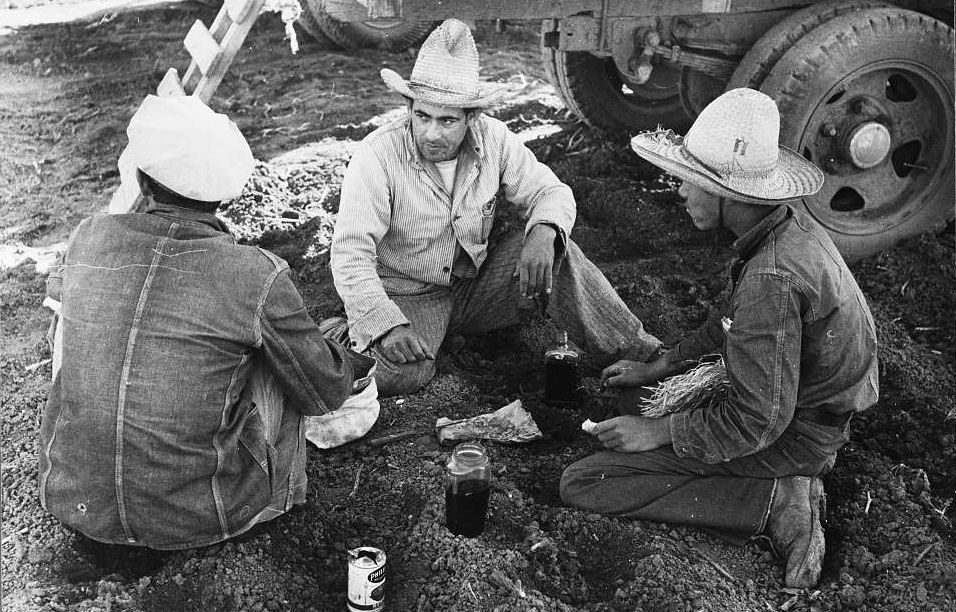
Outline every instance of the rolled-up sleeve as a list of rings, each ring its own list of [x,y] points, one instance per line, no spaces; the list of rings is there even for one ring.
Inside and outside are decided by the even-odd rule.
[[[260,348],[290,403],[304,415],[322,414],[339,408],[352,391],[353,363],[347,348],[325,339],[307,312],[301,297],[292,282],[287,267],[278,271],[263,301],[259,325],[261,340]]]
[[[545,223],[555,228],[562,247],[566,245],[576,217],[576,203],[570,187],[560,181],[550,168],[540,162],[516,135],[506,130],[502,141],[501,164],[501,183],[506,198],[522,209],[527,220],[525,234],[536,224]]]
[[[752,454],[766,448],[777,439],[791,422],[795,408],[799,383],[802,328],[801,306],[804,302],[800,291],[785,278],[771,273],[753,275],[742,280],[733,297],[733,322],[727,334],[725,360],[730,385],[726,401],[712,409],[678,413],[670,416],[674,450],[678,456],[695,458],[708,463],[714,463]]]
[[[364,351],[370,344],[396,326],[408,324],[408,320],[397,305],[387,296],[376,269],[378,244],[388,231],[391,220],[391,197],[385,168],[370,148],[362,146],[354,154],[344,176],[339,209],[331,247],[331,264],[335,287],[344,303],[350,326],[349,334],[355,350]]]

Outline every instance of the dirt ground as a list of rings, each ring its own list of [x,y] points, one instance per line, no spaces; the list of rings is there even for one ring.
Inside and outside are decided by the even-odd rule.
[[[605,518],[562,507],[556,489],[562,468],[595,448],[576,425],[584,417],[569,410],[549,415],[546,440],[519,446],[488,444],[494,467],[489,527],[476,540],[452,536],[444,528],[442,478],[448,452],[431,433],[437,416],[463,417],[491,411],[518,397],[540,415],[542,326],[470,339],[454,358],[441,358],[438,377],[419,394],[386,400],[371,437],[414,428],[420,435],[377,448],[361,441],[330,451],[310,450],[308,504],[228,544],[175,553],[123,552],[86,547],[40,509],[36,492],[37,425],[50,384],[44,308],[45,261],[81,218],[104,208],[117,182],[116,166],[129,116],[170,66],[184,67],[181,39],[197,17],[210,24],[215,11],[194,3],[80,23],[27,27],[0,37],[0,237],[6,266],[0,267],[0,412],[2,416],[2,610],[344,610],[347,548],[362,544],[380,547],[388,553],[389,610],[436,611],[956,610],[956,407],[953,229],[915,239],[853,266],[878,323],[882,383],[880,404],[852,421],[852,440],[826,479],[828,547],[822,584],[810,592],[783,589],[781,566],[758,544],[734,548],[695,530]],[[408,74],[413,55],[366,51],[346,54],[303,39],[300,55],[291,56],[278,19],[268,15],[259,21],[211,105],[235,118],[261,162],[244,196],[224,213],[242,239],[272,249],[288,260],[315,319],[342,311],[329,279],[327,252],[343,168],[355,143],[401,106],[376,76],[383,65]],[[508,85],[507,101],[493,113],[530,138],[529,147],[575,190],[580,213],[573,237],[604,271],[629,305],[664,341],[673,342],[699,324],[722,286],[722,263],[730,257],[729,236],[697,232],[677,204],[673,182],[637,160],[622,142],[607,141],[568,118],[539,68],[535,24],[512,24],[504,33],[479,23],[478,38],[485,76]]]

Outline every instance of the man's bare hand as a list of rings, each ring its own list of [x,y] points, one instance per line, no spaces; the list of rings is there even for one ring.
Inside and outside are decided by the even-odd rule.
[[[542,294],[550,294],[552,287],[552,270],[555,256],[554,245],[556,231],[553,227],[543,224],[535,224],[524,241],[515,272],[519,279],[520,297],[530,299]]]
[[[650,418],[634,415],[625,415],[616,417],[596,423],[590,433],[596,437],[606,448],[620,452],[641,452],[653,450],[671,443],[670,418]]]
[[[653,362],[647,363],[623,359],[605,368],[601,375],[601,385],[609,387],[630,387],[642,385],[659,380],[666,375],[666,364],[662,358]]]
[[[436,358],[422,337],[408,326],[401,325],[392,329],[381,339],[380,344],[383,355],[388,359],[400,363],[411,363]]]

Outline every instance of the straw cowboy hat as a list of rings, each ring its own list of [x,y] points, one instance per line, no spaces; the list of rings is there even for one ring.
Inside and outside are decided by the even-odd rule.
[[[131,119],[127,131],[129,140],[127,164],[139,169],[166,188],[182,196],[200,201],[215,202],[232,199],[239,196],[253,169],[254,159],[247,142],[236,126],[226,115],[214,112],[198,98],[191,96],[160,97],[149,94]]]
[[[448,19],[431,33],[421,47],[410,77],[407,81],[391,69],[381,69],[381,76],[389,88],[405,96],[439,106],[459,108],[485,108],[494,103],[503,92],[500,88],[493,88],[479,81],[478,53],[470,30],[467,25],[457,19]]]
[[[780,119],[776,104],[768,95],[752,89],[738,88],[724,93],[709,104],[701,113],[683,138],[668,130],[645,132],[632,138],[631,147],[638,155],[670,173],[716,195],[743,202],[758,204],[776,204],[815,194],[822,186],[825,177],[819,168],[793,151],[778,144]]]

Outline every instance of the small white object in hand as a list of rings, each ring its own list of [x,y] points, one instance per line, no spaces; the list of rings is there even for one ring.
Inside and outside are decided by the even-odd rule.
[[[596,426],[598,424],[588,419],[581,424],[582,430],[590,434]]]

